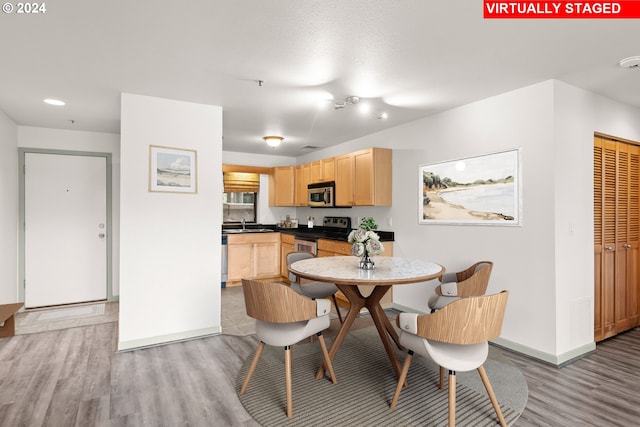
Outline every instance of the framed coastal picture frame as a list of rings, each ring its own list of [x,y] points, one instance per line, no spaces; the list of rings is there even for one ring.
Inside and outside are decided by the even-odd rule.
[[[419,224],[425,224],[520,225],[520,148],[506,151],[419,166]]]
[[[197,151],[193,150],[159,146],[149,145],[149,191],[154,192],[186,193],[197,194]]]

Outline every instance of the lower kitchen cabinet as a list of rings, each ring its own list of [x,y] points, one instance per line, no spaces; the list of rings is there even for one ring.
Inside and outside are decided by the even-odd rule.
[[[281,262],[281,256],[280,233],[247,233],[247,234],[228,235],[228,279],[227,286],[234,286],[241,285],[241,278],[268,278],[280,276]]]
[[[287,254],[288,254],[294,251],[294,235],[292,234],[281,233],[281,259],[280,274],[288,283],[288,277]]]
[[[351,244],[347,242],[323,239],[319,239],[317,243],[318,253],[318,257],[327,256],[353,256],[351,253]],[[381,300],[381,304],[383,308],[388,308],[392,306],[392,287]],[[393,256],[393,242],[383,242],[384,250],[383,256]],[[349,303],[346,297],[339,290],[336,295],[340,306],[349,307]],[[372,291],[374,286],[360,285],[358,287],[363,296],[368,296]],[[357,268],[357,262],[354,256],[354,268]],[[375,255],[373,258],[375,263]]]

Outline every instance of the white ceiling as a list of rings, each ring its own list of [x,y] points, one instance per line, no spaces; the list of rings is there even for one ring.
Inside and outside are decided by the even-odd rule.
[[[640,108],[640,68],[626,69],[617,66],[621,58],[640,55],[640,23],[636,20],[484,20],[481,0],[426,1],[422,0],[201,0],[180,1],[150,0],[58,0],[46,3],[47,13],[36,15],[0,14],[0,109],[20,125],[120,133],[120,92],[125,92],[223,106],[224,150],[295,156],[311,152],[304,146],[327,147],[451,108],[548,79],[557,79]],[[343,99],[351,94],[361,97],[361,103],[337,111],[327,98]],[[285,136],[278,149],[267,148],[260,137],[271,134]],[[50,107],[41,101],[51,97],[67,101],[64,107]],[[363,115],[357,107],[369,103],[372,112]],[[386,111],[390,118],[377,120],[376,113]]]

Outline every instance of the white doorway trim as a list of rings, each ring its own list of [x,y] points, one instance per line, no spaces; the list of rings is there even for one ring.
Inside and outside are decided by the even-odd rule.
[[[18,266],[18,299],[21,303],[25,301],[25,196],[25,153],[53,154],[75,156],[102,157],[106,159],[106,230],[107,228],[106,243],[107,247],[106,254],[106,284],[107,288],[106,293],[108,302],[114,301],[112,286],[113,275],[112,268],[112,232],[113,228],[112,219],[112,153],[45,149],[18,147],[19,174],[19,190],[18,195],[19,199],[18,203],[19,215],[18,237],[19,241]]]

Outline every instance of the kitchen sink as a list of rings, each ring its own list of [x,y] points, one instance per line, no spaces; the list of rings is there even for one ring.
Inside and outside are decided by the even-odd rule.
[[[274,230],[266,228],[260,228],[258,229],[229,229],[223,230],[224,233],[229,234],[233,234],[252,233],[263,233],[274,232]]]

